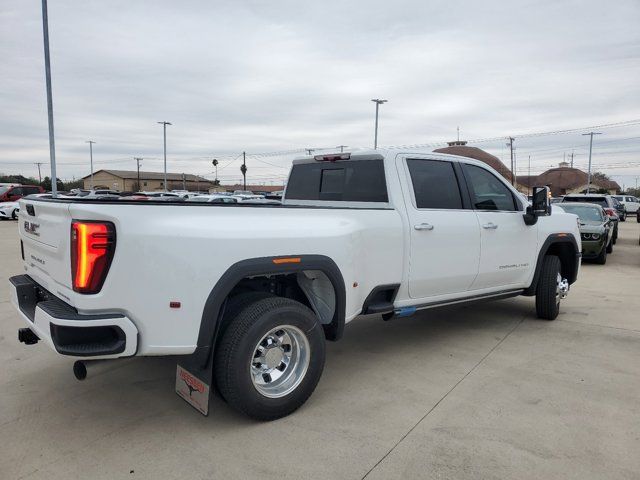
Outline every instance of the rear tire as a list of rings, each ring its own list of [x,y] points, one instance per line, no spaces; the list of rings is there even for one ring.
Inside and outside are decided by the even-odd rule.
[[[17,220],[17,212],[15,209],[12,213],[12,218],[13,220]]]
[[[595,258],[595,263],[602,265],[606,264],[607,256],[607,248],[603,247],[600,253],[596,259]]]
[[[561,278],[561,264],[560,259],[556,256],[549,255],[544,258],[541,271],[536,290],[536,311],[538,318],[549,320],[555,320],[559,313],[559,309],[560,299],[558,289],[558,285]]]
[[[621,221],[623,222],[627,221],[626,220],[627,215],[625,211],[620,218]]]
[[[322,327],[314,313],[301,303],[286,298],[272,297],[259,300],[243,307],[227,326],[215,353],[214,373],[219,392],[231,407],[255,419],[262,420],[273,420],[290,414],[303,405],[313,392],[323,371],[325,359],[325,341]],[[264,363],[256,362],[259,357]]]
[[[612,244],[615,245],[617,241],[618,235],[618,228],[616,224],[616,226],[613,235],[612,240]]]

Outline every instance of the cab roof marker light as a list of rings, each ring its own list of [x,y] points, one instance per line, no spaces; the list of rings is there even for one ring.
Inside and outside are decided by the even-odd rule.
[[[317,155],[313,157],[317,161],[328,161],[333,162],[339,160],[346,160],[350,159],[350,153],[339,153],[341,154],[337,154]]]

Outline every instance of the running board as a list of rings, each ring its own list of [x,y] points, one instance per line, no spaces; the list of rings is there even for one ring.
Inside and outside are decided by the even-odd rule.
[[[525,289],[514,290],[503,291],[487,294],[477,295],[460,299],[451,300],[447,300],[425,304],[421,304],[413,306],[409,306],[397,308],[394,311],[394,317],[405,317],[413,315],[417,311],[466,303],[479,302],[486,300],[497,300],[509,298],[521,295]]]

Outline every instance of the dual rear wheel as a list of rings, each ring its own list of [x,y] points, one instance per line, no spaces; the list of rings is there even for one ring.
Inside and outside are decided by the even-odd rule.
[[[218,391],[231,407],[253,418],[261,420],[272,420],[288,415],[300,407],[313,392],[323,371],[325,359],[325,345],[324,332],[314,312],[304,305],[291,299],[271,296],[265,293],[253,292],[240,295],[229,302],[224,322],[225,326],[215,352],[214,374]]]

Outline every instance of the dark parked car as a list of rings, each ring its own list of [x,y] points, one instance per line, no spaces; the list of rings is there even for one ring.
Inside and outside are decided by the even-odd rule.
[[[627,213],[624,204],[623,204],[618,200],[614,197],[612,195],[612,200],[620,221],[626,221]]]
[[[567,202],[578,202],[591,203],[599,205],[603,208],[606,215],[611,218],[613,225],[613,232],[612,243],[615,245],[617,241],[618,233],[618,223],[620,218],[617,210],[615,206],[613,197],[611,195],[603,194],[571,194],[565,196],[559,206],[563,205]]]
[[[10,186],[0,186],[0,202],[11,202],[16,201],[23,197],[28,195],[35,194],[44,193],[44,189],[42,187],[35,185],[14,185]]]
[[[590,203],[572,203],[566,202],[561,207],[565,212],[577,215],[579,219],[582,249],[582,258],[585,260],[593,259],[597,264],[605,264],[607,255],[613,252],[613,244],[612,239],[613,231],[611,218],[605,214],[604,209],[598,205]]]

